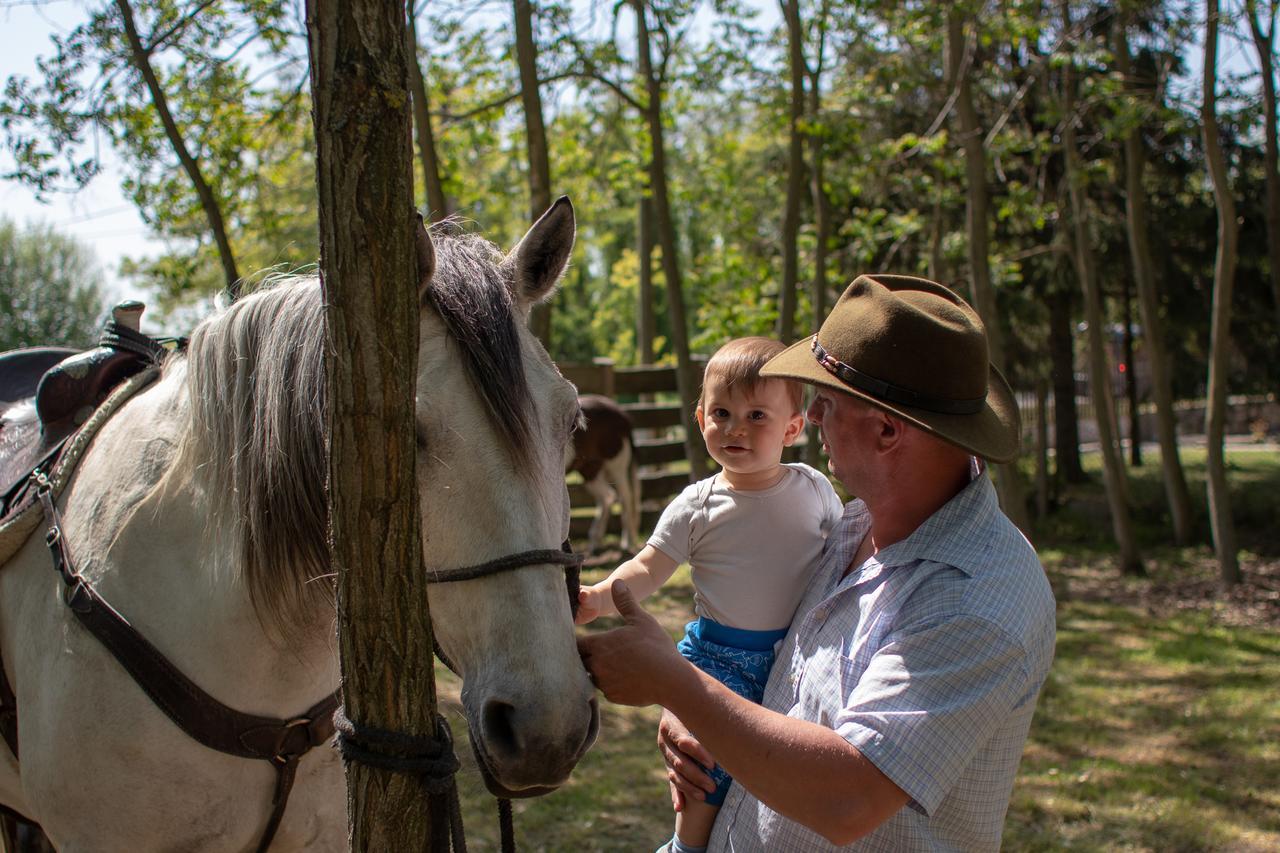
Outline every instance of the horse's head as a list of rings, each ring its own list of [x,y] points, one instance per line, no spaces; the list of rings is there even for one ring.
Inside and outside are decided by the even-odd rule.
[[[568,500],[562,462],[578,412],[577,395],[525,324],[532,305],[548,295],[567,265],[574,238],[574,215],[567,198],[559,200],[506,257],[485,240],[422,230],[419,237],[421,311],[416,413],[423,547],[428,568],[444,572],[535,549],[557,549],[568,534]],[[434,584],[429,596],[435,638],[463,678],[462,697],[476,750],[501,794],[540,793],[563,782],[595,737],[599,720],[594,693],[577,653],[562,565],[537,565],[476,579]]]

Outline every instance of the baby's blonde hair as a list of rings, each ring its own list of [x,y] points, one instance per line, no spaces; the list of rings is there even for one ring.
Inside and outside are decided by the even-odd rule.
[[[703,402],[708,379],[712,377],[719,378],[731,392],[738,390],[752,392],[762,381],[780,381],[785,383],[794,413],[802,412],[803,405],[803,388],[801,383],[783,379],[761,378],[760,371],[769,360],[786,349],[786,345],[777,340],[758,336],[732,339],[716,351],[707,363],[699,396],[699,406]]]

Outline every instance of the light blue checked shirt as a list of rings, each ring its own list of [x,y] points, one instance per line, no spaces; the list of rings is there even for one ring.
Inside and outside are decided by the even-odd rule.
[[[1056,603],[1034,549],[999,509],[989,477],[980,475],[906,539],[884,549],[841,579],[871,522],[864,503],[852,501],[833,533],[778,655],[762,701],[766,708],[833,728],[910,796],[911,802],[872,833],[844,849],[861,851],[998,850],[1014,779],[1039,692],[1053,658]],[[709,848],[714,851],[813,851],[836,849],[820,835],[774,812],[735,783],[717,819]]]

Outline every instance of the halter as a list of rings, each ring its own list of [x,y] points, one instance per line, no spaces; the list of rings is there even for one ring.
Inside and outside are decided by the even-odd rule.
[[[455,777],[459,763],[453,750],[451,729],[443,715],[437,714],[435,734],[427,736],[413,735],[357,723],[346,717],[344,706],[335,711],[336,745],[345,762],[358,761],[372,767],[420,776],[428,793],[429,803],[447,814],[448,823],[432,820],[432,849],[465,853],[466,847]],[[567,538],[559,550],[536,549],[503,556],[477,565],[432,571],[428,584],[460,582],[496,575],[527,567],[552,564],[564,567],[571,611],[576,617],[582,555],[574,554]],[[505,796],[497,793],[502,853],[514,853],[514,830],[510,798],[521,794],[504,790]],[[470,739],[477,765],[488,789],[502,788],[493,777],[473,735]],[[459,671],[432,635],[435,654],[456,676]],[[531,796],[547,792],[541,788]]]

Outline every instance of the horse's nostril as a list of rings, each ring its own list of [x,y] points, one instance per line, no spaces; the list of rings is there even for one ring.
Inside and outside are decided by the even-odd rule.
[[[578,757],[580,758],[590,748],[597,738],[600,724],[598,706],[596,697],[593,695],[589,701],[590,712],[590,716],[586,734],[579,748]]]
[[[516,709],[509,703],[498,700],[491,700],[485,705],[482,717],[486,747],[491,754],[516,755],[521,750],[514,720]]]

